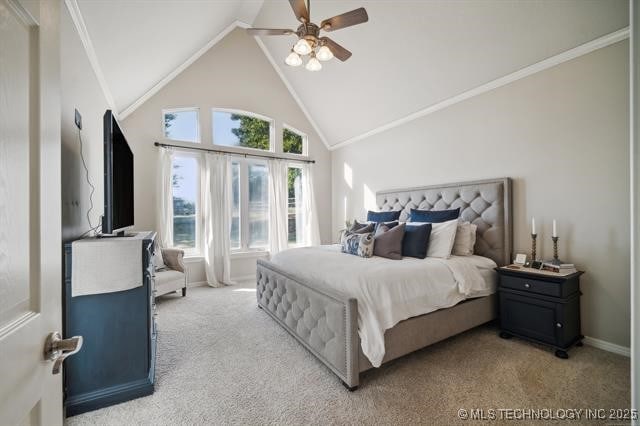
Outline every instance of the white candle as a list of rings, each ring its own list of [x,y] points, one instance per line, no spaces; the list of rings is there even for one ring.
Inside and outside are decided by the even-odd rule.
[[[532,217],[531,226],[531,232],[532,234],[536,234],[535,222],[535,218]]]
[[[557,237],[557,232],[556,221],[554,218],[552,226],[552,235],[553,237]]]

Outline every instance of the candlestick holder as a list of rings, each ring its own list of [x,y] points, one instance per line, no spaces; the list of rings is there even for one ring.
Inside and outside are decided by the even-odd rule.
[[[536,244],[537,234],[533,234],[532,232],[531,236],[532,240],[532,262],[536,260]]]
[[[552,236],[553,246],[553,259],[551,263],[555,265],[560,265],[562,262],[559,260],[558,255],[558,237],[557,236],[553,237]]]

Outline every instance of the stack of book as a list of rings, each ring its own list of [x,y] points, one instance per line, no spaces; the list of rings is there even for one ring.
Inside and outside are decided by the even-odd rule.
[[[570,263],[555,264],[550,262],[544,262],[541,269],[544,270],[561,274],[562,275],[568,275],[577,272],[574,264]]]

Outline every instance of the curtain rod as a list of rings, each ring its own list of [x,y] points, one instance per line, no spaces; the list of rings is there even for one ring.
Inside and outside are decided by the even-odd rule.
[[[315,163],[315,160],[303,159],[299,159],[279,156],[275,155],[271,156],[267,155],[263,155],[256,153],[241,153],[230,151],[221,150],[208,148],[196,147],[188,147],[180,145],[176,145],[157,142],[153,144],[158,147],[166,147],[164,148],[173,147],[188,150],[195,150],[200,151],[220,153],[224,154],[242,156],[246,158],[249,157],[254,157],[272,159],[281,159],[296,162]]]

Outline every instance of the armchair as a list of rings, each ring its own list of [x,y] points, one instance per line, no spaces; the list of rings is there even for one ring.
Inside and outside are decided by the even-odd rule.
[[[182,290],[182,297],[186,296],[187,284],[187,276],[183,260],[184,256],[184,251],[179,249],[169,248],[161,248],[160,251],[164,265],[155,265],[155,283],[156,297],[169,293]]]

